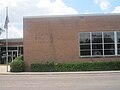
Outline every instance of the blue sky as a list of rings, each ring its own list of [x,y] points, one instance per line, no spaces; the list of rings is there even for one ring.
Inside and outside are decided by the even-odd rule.
[[[83,14],[87,12],[89,14],[90,13],[94,14],[95,13],[106,13],[104,12],[110,13],[116,8],[114,7],[120,6],[120,1],[119,0],[63,0],[63,2],[67,5],[72,7],[80,13],[78,14]],[[108,2],[109,4],[107,8],[105,9],[107,10],[102,10],[99,4],[101,3],[99,2],[103,3],[101,2]],[[95,1],[97,2],[98,1],[98,4],[95,3]]]
[[[5,18],[5,11],[6,5],[9,9],[9,22],[10,20],[9,27],[9,38],[22,38],[23,36],[23,17],[26,16],[35,16],[52,15],[58,15],[75,14],[94,14],[98,13],[102,14],[111,13],[120,13],[120,1],[118,0],[0,0],[0,27],[2,27],[3,29]],[[5,38],[5,32],[3,32],[1,36],[0,34],[0,38]]]
[[[72,7],[80,13],[84,13],[88,11],[91,12],[95,12],[95,13],[99,11],[100,11],[99,7],[96,7],[96,6],[92,0],[85,0],[87,1],[83,0],[65,0],[62,2],[67,3],[65,4]]]

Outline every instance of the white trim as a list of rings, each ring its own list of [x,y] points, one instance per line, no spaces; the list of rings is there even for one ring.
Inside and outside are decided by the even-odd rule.
[[[103,48],[102,46],[103,50],[103,55],[101,56],[104,56],[104,35],[102,31],[102,44]]]
[[[23,47],[23,45],[11,45],[8,47]],[[1,47],[7,47],[5,46],[0,46]]]
[[[117,32],[115,30],[114,34],[114,38],[115,44],[114,42],[115,46],[115,55],[117,55]]]
[[[80,17],[93,16],[109,16],[118,15],[119,17],[120,13],[107,13],[103,14],[97,13],[95,14],[73,14],[59,15],[48,15],[34,16],[23,16],[23,19],[27,19],[38,18],[54,18],[67,17]]]
[[[92,33],[90,31],[90,45],[91,57],[92,55]]]
[[[82,58],[88,58],[86,57],[91,58],[91,57],[94,58],[98,58],[101,57],[99,58],[107,57],[111,57],[120,56],[120,55],[103,55],[105,56],[100,55],[102,56],[98,55],[96,56],[79,56]]]
[[[81,56],[80,53],[80,31],[78,34],[78,39],[79,51],[79,58]]]

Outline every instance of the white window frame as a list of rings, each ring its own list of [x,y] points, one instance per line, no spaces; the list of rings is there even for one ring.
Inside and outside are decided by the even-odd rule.
[[[120,56],[120,54],[118,54],[118,50],[117,45],[118,45],[117,40],[117,32],[120,32],[120,31],[100,31],[102,32],[98,31],[100,32],[79,32],[78,36],[79,34],[79,57],[103,57],[116,56]],[[104,32],[113,32],[114,34],[114,40],[115,50],[114,48],[115,52],[115,55],[104,55],[104,43],[105,45],[104,40]],[[92,42],[92,33],[102,33],[102,44],[103,50],[102,48],[103,52],[103,55],[92,55],[92,49],[93,51],[92,47],[93,43]],[[80,51],[81,53],[80,47],[81,43],[80,45],[80,33],[89,33],[90,35],[90,47],[91,55],[81,56],[81,54]],[[113,44],[112,42],[111,44]],[[109,44],[110,44],[110,43],[109,42]]]

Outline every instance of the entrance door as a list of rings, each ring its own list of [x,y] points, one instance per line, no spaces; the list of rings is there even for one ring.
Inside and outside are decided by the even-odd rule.
[[[9,63],[17,57],[21,55],[23,55],[23,47],[21,46],[16,46],[14,47],[8,47],[8,61]],[[6,62],[6,47],[0,47],[0,64],[6,64],[7,60]]]
[[[13,61],[17,56],[18,58],[18,50],[12,50],[8,51],[8,61],[9,63]]]

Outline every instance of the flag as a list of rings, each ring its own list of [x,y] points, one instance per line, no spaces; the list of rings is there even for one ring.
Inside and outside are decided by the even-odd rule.
[[[9,18],[8,15],[8,6],[6,9],[6,15],[4,27],[6,29],[8,29]]]

